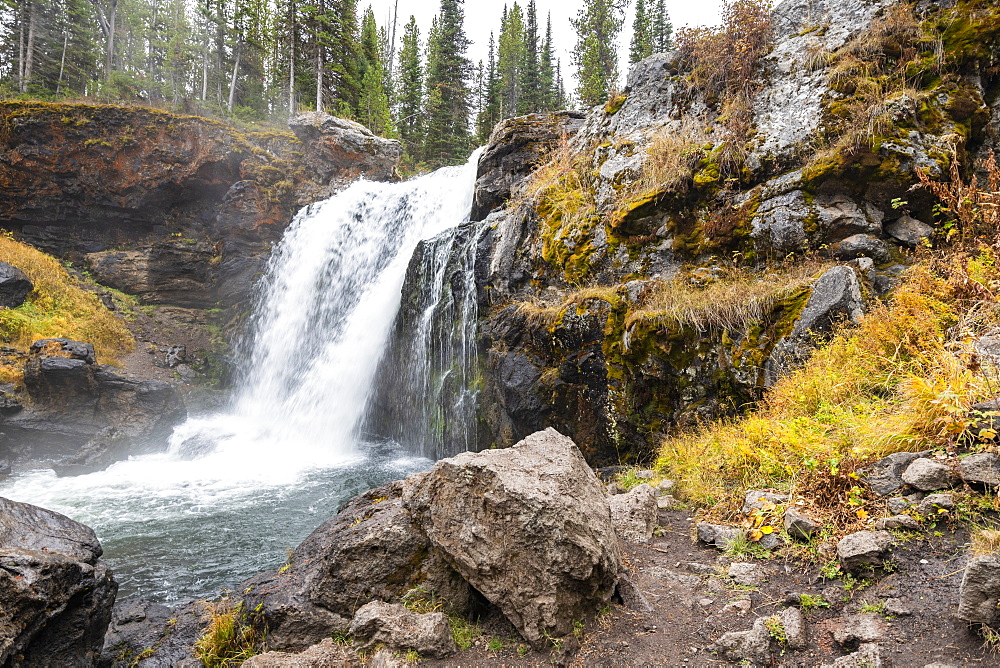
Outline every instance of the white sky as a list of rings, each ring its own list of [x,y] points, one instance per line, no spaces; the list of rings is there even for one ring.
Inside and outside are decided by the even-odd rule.
[[[569,51],[575,43],[576,37],[568,19],[576,14],[582,3],[578,0],[536,0],[539,24],[540,38],[544,37],[546,15],[551,11],[554,42],[557,56],[561,59],[567,92],[572,92],[576,84],[572,76]],[[498,39],[504,4],[512,5],[514,0],[464,0],[466,34],[474,42],[467,54],[474,63],[486,59],[489,35],[491,30]],[[675,30],[685,25],[714,25],[718,23],[721,0],[667,0],[666,5]],[[421,39],[425,39],[433,17],[440,7],[440,0],[398,0],[397,45],[403,29],[411,14],[415,16],[421,32]],[[626,74],[628,47],[631,36],[635,0],[629,0],[625,24],[619,39],[619,70],[623,81]],[[359,0],[359,16],[370,3],[380,26],[389,24],[396,0]],[[518,0],[523,10],[528,0]],[[655,4],[655,0],[647,0],[647,4]]]

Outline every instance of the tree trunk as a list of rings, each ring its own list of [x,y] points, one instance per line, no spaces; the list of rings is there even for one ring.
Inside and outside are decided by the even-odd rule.
[[[240,64],[242,47],[242,38],[237,43],[235,54],[235,59],[231,81],[227,108],[228,112],[232,113],[234,103],[237,77]]]
[[[111,0],[110,4],[111,6],[110,15],[108,21],[109,30],[107,35],[108,39],[106,78],[109,78],[111,73],[114,69],[115,57],[115,40],[116,22],[117,6],[118,0]]]
[[[64,31],[64,41],[61,58],[58,82],[57,83],[56,96],[60,95],[62,81],[64,74],[64,69],[69,36],[68,31]]]
[[[316,65],[317,69],[316,109],[316,111],[323,112],[323,71],[321,51],[317,49]]]
[[[37,3],[33,1],[29,1],[28,6],[29,16],[25,63],[22,84],[22,92],[26,92],[33,75],[34,53],[34,47],[37,23]]]
[[[25,93],[24,67],[25,63],[25,27],[24,12],[22,8],[18,8],[17,17],[18,15],[18,69],[17,74],[18,90]]]

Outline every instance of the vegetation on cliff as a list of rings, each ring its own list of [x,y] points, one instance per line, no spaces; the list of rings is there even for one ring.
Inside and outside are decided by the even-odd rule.
[[[0,310],[0,336],[7,345],[26,352],[32,342],[39,339],[62,337],[93,343],[100,362],[110,362],[134,349],[134,339],[122,321],[109,311],[96,295],[83,289],[80,285],[56,259],[6,235],[0,235],[0,259],[22,270],[33,283],[34,289],[24,304],[16,308]],[[6,381],[16,381],[21,379],[21,366],[0,366],[0,374]]]

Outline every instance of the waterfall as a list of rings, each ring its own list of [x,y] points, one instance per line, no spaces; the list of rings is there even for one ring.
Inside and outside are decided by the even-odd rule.
[[[391,438],[426,457],[436,459],[468,450],[479,450],[483,444],[478,422],[476,400],[481,380],[476,329],[478,300],[475,267],[481,241],[489,226],[481,223],[466,223],[421,242],[413,253],[405,280],[400,307],[386,355],[379,370],[366,422],[367,429],[374,434]]]
[[[50,470],[28,471],[0,483],[0,495],[55,510],[95,528],[119,580],[122,596],[140,595],[162,600],[209,597],[264,568],[282,563],[285,554],[352,495],[431,465],[421,454],[439,453],[445,435],[423,436],[436,420],[425,416],[446,396],[449,443],[467,415],[475,390],[440,392],[474,382],[474,369],[475,281],[470,267],[478,229],[468,223],[479,152],[464,166],[446,168],[400,184],[357,182],[328,200],[308,207],[298,214],[275,249],[257,291],[246,335],[235,349],[240,365],[238,384],[228,411],[191,418],[175,430],[166,452],[136,456],[89,475],[58,477]],[[385,381],[375,382],[382,357],[402,339],[417,346],[398,357],[414,363],[398,371],[406,387],[423,394],[405,399],[428,409],[401,417],[411,421],[405,429],[371,430],[367,419]],[[405,299],[404,314],[397,318],[407,268],[420,296]],[[420,312],[409,335],[401,332],[414,312]]]

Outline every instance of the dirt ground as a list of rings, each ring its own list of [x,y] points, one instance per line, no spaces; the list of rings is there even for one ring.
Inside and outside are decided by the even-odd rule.
[[[740,561],[758,564],[762,577],[757,585],[738,585],[725,574],[731,561],[716,549],[691,542],[694,519],[687,510],[660,511],[661,535],[648,544],[627,544],[626,561],[631,578],[651,609],[615,603],[584,628],[578,650],[569,647],[549,653],[531,652],[518,640],[497,637],[506,631],[501,627],[490,629],[468,649],[444,660],[422,662],[428,666],[480,666],[484,667],[561,665],[605,667],[738,665],[712,653],[707,648],[727,631],[749,630],[756,618],[773,616],[802,594],[822,595],[831,607],[803,610],[808,641],[805,649],[781,651],[774,642],[770,666],[819,666],[851,653],[834,641],[832,633],[848,615],[888,605],[877,615],[884,630],[878,642],[883,666],[1000,666],[1000,655],[987,652],[981,639],[954,617],[965,563],[968,534],[959,527],[938,526],[941,534],[899,542],[893,552],[896,571],[879,576],[869,585],[845,590],[843,581],[820,578],[819,566],[777,557],[764,560],[740,557]],[[850,666],[871,664],[850,662]]]

